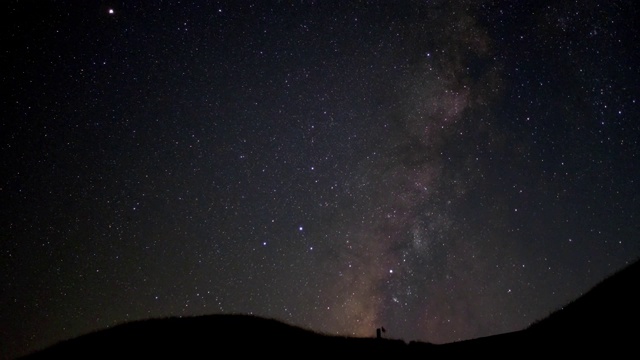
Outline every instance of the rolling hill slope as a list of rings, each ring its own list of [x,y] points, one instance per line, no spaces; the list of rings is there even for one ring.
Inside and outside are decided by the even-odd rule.
[[[636,262],[608,278],[578,299],[527,328],[516,332],[440,345],[417,342],[406,343],[401,340],[331,336],[317,333],[270,319],[246,315],[214,315],[195,317],[155,319],[128,323],[59,343],[41,351],[24,357],[25,360],[61,358],[127,358],[176,357],[180,358],[213,357],[229,354],[236,356],[274,355],[289,357],[356,355],[360,357],[377,357],[388,356],[409,358],[440,357],[455,355],[490,355],[500,357],[512,357],[516,354],[525,355],[539,355],[563,353],[576,355],[606,352],[610,355],[623,354],[635,348],[635,339],[638,332],[635,327],[640,321],[640,294],[637,290],[640,283],[640,262]]]

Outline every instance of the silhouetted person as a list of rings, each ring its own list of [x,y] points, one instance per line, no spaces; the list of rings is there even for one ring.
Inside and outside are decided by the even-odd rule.
[[[382,333],[386,331],[384,327],[380,327],[382,328],[377,328],[376,331],[376,336],[378,339],[382,338]]]

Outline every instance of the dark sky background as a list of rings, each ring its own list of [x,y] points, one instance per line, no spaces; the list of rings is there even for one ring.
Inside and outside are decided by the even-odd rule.
[[[374,336],[376,327],[385,326],[387,337],[441,343],[519,330],[564,305],[640,256],[640,53],[639,10],[634,1],[433,1],[128,1],[3,1],[0,148],[0,353],[9,358],[91,331],[140,318],[250,312],[330,334]]]

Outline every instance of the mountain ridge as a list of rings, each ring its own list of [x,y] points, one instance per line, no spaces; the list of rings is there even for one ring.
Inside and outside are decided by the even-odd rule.
[[[61,342],[20,358],[26,360],[60,358],[95,358],[169,356],[178,356],[184,358],[219,354],[231,352],[235,355],[251,355],[256,353],[289,356],[299,356],[310,350],[316,355],[329,355],[339,353],[378,357],[383,355],[413,357],[473,354],[488,354],[508,356],[514,347],[523,350],[530,354],[544,354],[554,351],[565,351],[573,354],[588,353],[595,350],[605,350],[610,354],[627,351],[633,349],[635,334],[631,327],[640,320],[640,294],[636,290],[640,274],[640,261],[636,261],[597,284],[582,296],[546,317],[519,331],[445,344],[434,344],[415,341],[407,342],[396,339],[359,338],[324,334],[273,319],[246,314],[223,314],[188,317],[157,318],[126,323]]]

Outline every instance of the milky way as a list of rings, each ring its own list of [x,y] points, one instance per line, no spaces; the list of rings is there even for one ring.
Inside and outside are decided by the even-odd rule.
[[[457,16],[440,19],[438,12],[407,26],[409,33],[401,36],[413,37],[411,45],[416,48],[407,52],[416,59],[409,69],[402,87],[382,87],[376,91],[392,93],[390,109],[372,116],[387,129],[370,155],[371,161],[358,170],[361,177],[353,196],[358,204],[347,214],[351,220],[343,232],[354,235],[337,242],[339,260],[329,266],[339,268],[339,278],[329,292],[336,298],[335,315],[343,331],[365,336],[371,333],[371,329],[383,324],[392,329],[406,328],[411,319],[425,318],[416,329],[410,329],[416,334],[447,336],[440,328],[438,316],[455,321],[456,309],[450,314],[442,309],[450,307],[445,294],[437,294],[447,288],[437,278],[437,274],[459,271],[446,255],[452,249],[459,254],[454,241],[456,225],[450,213],[469,185],[472,174],[452,174],[442,154],[468,141],[460,134],[479,131],[482,124],[461,124],[478,107],[486,106],[487,92],[498,92],[496,65],[488,65],[472,78],[467,65],[474,60],[483,61],[488,55],[487,35],[460,8]],[[457,171],[473,164],[472,154],[465,154],[450,165]],[[468,249],[464,255],[477,256]],[[473,302],[469,297],[461,301]]]
[[[522,2],[442,1],[367,3],[338,2],[111,3],[106,6],[91,4],[5,4],[10,18],[3,85],[2,148],[0,317],[0,353],[20,354],[81,334],[139,318],[249,312],[330,334],[372,336],[384,325],[387,337],[443,343],[519,330],[564,305],[638,256],[639,98],[637,11],[632,2]]]

